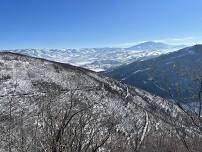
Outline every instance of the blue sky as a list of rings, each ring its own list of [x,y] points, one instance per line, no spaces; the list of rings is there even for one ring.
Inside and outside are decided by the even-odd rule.
[[[125,46],[148,40],[155,40],[172,43],[200,43],[202,38],[202,0],[1,0],[0,5],[0,49],[29,48],[72,48],[95,47]]]

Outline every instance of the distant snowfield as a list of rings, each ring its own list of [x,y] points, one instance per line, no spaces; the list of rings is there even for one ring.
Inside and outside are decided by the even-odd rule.
[[[122,49],[124,48],[97,48],[75,49],[29,49],[7,50],[3,50],[0,52],[11,52],[23,54],[34,57],[47,59],[50,60],[63,63],[68,63],[77,66],[83,67],[97,72],[104,71],[108,69],[127,64],[131,63],[135,61],[140,61],[149,59],[160,55],[178,50],[182,48],[182,46],[173,47],[173,46],[168,47],[168,45],[167,45],[161,48],[158,43],[152,42],[146,42],[139,45],[137,46],[139,47],[128,48]]]

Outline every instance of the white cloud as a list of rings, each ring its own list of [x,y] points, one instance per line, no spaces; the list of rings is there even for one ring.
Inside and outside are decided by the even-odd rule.
[[[180,44],[187,45],[194,45],[200,43],[202,43],[202,38],[190,37],[184,37],[180,38],[170,38],[162,40],[157,40],[155,41],[162,42],[175,45],[182,45]]]

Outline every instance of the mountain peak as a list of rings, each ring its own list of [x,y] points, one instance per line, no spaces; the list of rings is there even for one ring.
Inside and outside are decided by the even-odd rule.
[[[132,46],[126,49],[130,50],[145,51],[160,50],[160,51],[169,50],[178,50],[182,48],[186,47],[186,45],[172,45],[160,42],[150,41],[146,41],[148,42],[145,42],[138,44],[134,46]]]
[[[169,47],[169,45],[161,42],[147,41],[148,42],[144,42],[134,46],[127,48],[130,50],[151,50],[164,49]]]
[[[147,41],[139,44],[140,45],[144,45],[142,44],[147,45],[145,44],[150,45],[167,45],[167,44],[160,42],[151,41]]]

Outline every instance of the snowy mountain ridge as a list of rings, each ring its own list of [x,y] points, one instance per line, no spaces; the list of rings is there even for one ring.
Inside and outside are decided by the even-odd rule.
[[[177,49],[187,47],[184,45],[174,45],[166,44],[161,42],[157,42],[149,41],[148,42],[144,42],[128,48],[126,49],[131,50],[140,50],[138,51],[145,50],[149,51],[154,50],[152,51],[156,50],[160,50],[173,49]]]
[[[34,57],[36,57],[50,60],[64,63],[68,63],[74,65],[82,67],[96,71],[102,71],[122,65],[131,63],[135,61],[145,60],[148,59],[170,52],[175,51],[183,47],[184,46],[172,46],[165,44],[161,43],[161,45],[168,46],[166,47],[159,46],[159,44],[155,42],[148,42],[146,43],[139,44],[133,47],[127,48],[95,48],[73,49],[28,49],[6,50],[1,50],[1,52],[11,52],[18,53]]]
[[[162,55],[158,57],[144,61],[138,62],[134,62],[130,64],[113,69],[110,71],[106,71],[107,74],[115,79],[122,80],[126,83],[137,87],[164,98],[173,100],[177,103],[188,106],[187,108],[191,109],[197,112],[199,111],[198,105],[199,101],[198,92],[200,92],[201,81],[202,69],[202,45],[197,45],[189,47],[177,51]]]
[[[197,120],[193,114],[188,114],[177,106],[159,97],[150,94],[144,91],[121,83],[115,80],[92,71],[70,65],[26,56],[12,53],[0,53],[0,136],[0,151],[19,151],[51,151],[55,152],[64,151],[79,151],[83,152],[100,151],[116,151],[127,152],[138,151],[143,152],[160,150],[165,151],[171,148],[177,151],[187,151],[187,146],[194,152],[201,151],[201,147],[196,145],[201,145],[201,122]]]

